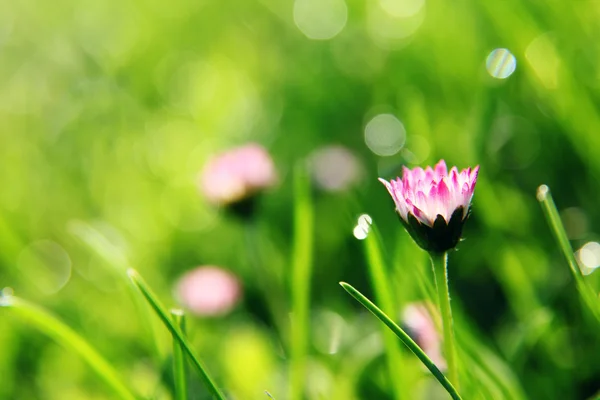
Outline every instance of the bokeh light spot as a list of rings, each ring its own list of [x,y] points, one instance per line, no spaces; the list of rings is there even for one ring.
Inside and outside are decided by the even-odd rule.
[[[318,186],[327,191],[341,191],[347,189],[359,181],[363,174],[363,167],[356,155],[347,148],[339,145],[321,147],[311,154],[310,159],[310,166],[314,181]]]
[[[391,156],[399,152],[405,142],[406,136],[406,131],[404,126],[401,121],[391,114],[379,114],[369,121],[365,128],[365,143],[372,152],[380,156]]]
[[[425,16],[424,8],[418,4],[418,0],[409,0],[410,3],[416,3],[409,6],[401,0],[383,0],[379,2],[369,2],[367,16],[367,28],[369,35],[372,39],[380,48],[389,49],[396,49],[404,46],[408,43],[409,39],[419,28],[423,23]]]
[[[319,40],[326,40],[334,37],[341,32],[346,24],[348,11],[347,6],[344,0],[296,0],[294,3],[293,17],[295,23],[302,33],[310,39]]]
[[[503,48],[499,48],[492,51],[488,56],[486,60],[486,67],[489,74],[493,77],[499,79],[506,79],[515,71],[516,67],[516,59],[512,53],[507,49]]]
[[[36,289],[45,294],[52,294],[58,292],[69,281],[71,274],[71,260],[67,252],[58,244],[49,240],[42,240],[32,243],[23,250],[19,256],[18,262],[18,267],[22,277],[33,285]]]
[[[581,270],[584,275],[589,275],[596,269],[600,266],[600,243],[596,242],[589,242],[582,246],[576,253],[576,257],[578,261]]]
[[[403,18],[410,17],[418,13],[423,7],[425,3],[425,0],[379,0],[381,8],[391,15],[395,17],[399,17]]]

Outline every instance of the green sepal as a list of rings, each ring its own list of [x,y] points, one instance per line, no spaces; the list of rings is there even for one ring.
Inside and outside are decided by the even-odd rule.
[[[438,214],[432,228],[418,220],[413,214],[409,213],[407,221],[400,217],[401,221],[415,242],[422,248],[428,252],[433,253],[442,253],[455,248],[461,239],[463,227],[469,213],[463,217],[464,209],[461,205],[454,211],[448,224],[442,215]]]

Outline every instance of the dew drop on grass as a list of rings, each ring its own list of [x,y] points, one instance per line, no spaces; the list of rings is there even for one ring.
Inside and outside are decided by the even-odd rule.
[[[364,227],[368,231],[369,228],[372,223],[372,218],[367,214],[363,214],[358,217],[358,225]]]
[[[372,223],[372,218],[367,214],[363,214],[358,217],[357,225],[354,227],[353,234],[358,240],[363,240],[367,238],[369,232],[370,226]]]
[[[185,314],[183,310],[178,308],[173,308],[169,310],[171,314],[176,316],[183,317]]]
[[[353,232],[354,237],[359,240],[363,240],[367,238],[368,234],[368,231],[364,229],[364,227],[358,225],[354,227]]]
[[[545,201],[549,191],[549,188],[546,184],[539,186],[537,190],[537,194],[536,196],[538,201],[543,202],[541,201]]]
[[[516,57],[507,49],[503,48],[499,48],[492,51],[488,56],[486,60],[486,69],[491,76],[498,79],[506,79],[516,70]]]

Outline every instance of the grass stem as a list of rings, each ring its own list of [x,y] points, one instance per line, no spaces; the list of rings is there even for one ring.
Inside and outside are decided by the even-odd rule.
[[[587,284],[576,260],[566,232],[555,204],[549,189],[547,185],[541,185],[538,189],[537,194],[537,198],[541,205],[545,216],[568,264],[576,284],[577,289],[584,302],[588,307],[600,323],[600,301],[593,291],[591,287]]]
[[[297,166],[295,170],[294,181],[294,238],[292,260],[292,277],[291,286],[292,308],[291,343],[290,400],[300,400],[303,396],[305,380],[307,351],[310,332],[309,320],[310,300],[310,286],[313,258],[313,237],[314,213],[310,193],[310,181],[307,173],[303,167]]]
[[[198,358],[194,354],[190,344],[180,328],[173,322],[165,308],[159,301],[157,297],[136,270],[130,268],[127,272],[131,280],[163,323],[171,333],[174,339],[178,341],[184,351],[191,360],[197,371],[212,395],[219,400],[226,400],[225,396],[216,385]]]

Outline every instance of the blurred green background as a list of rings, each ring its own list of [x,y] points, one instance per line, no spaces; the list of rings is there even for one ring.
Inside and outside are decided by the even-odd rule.
[[[306,380],[306,399],[392,399],[378,322],[359,308],[337,283],[344,279],[371,297],[363,244],[352,235],[359,215],[369,213],[383,236],[393,286],[400,305],[423,298],[411,270],[430,272],[427,256],[414,245],[397,220],[389,196],[376,178],[397,176],[402,165],[431,165],[441,158],[460,168],[481,165],[472,214],[459,250],[450,255],[450,284],[458,326],[481,357],[524,399],[587,399],[600,390],[598,324],[586,313],[534,195],[542,182],[550,186],[575,250],[589,268],[599,266],[600,177],[600,3],[594,1],[354,0],[165,1],[160,0],[42,1],[3,2],[0,13],[0,286],[49,309],[93,344],[142,396],[170,399],[170,342],[167,332],[156,323],[159,346],[155,348],[126,282],[109,264],[126,256],[168,305],[177,305],[173,285],[184,272],[203,264],[219,265],[239,275],[245,295],[232,314],[216,318],[189,317],[189,331],[195,347],[221,386],[238,399],[266,399],[265,389],[280,400],[288,397],[289,292],[293,217],[292,168],[299,162],[313,172],[315,217],[310,348]],[[78,357],[0,308],[0,399],[111,399],[113,395]],[[198,190],[198,175],[211,155],[248,142],[259,142],[271,151],[280,177],[278,185],[261,196],[250,236],[244,221],[210,205]],[[406,352],[415,398],[445,398],[438,384]],[[319,185],[319,169],[341,173],[350,169],[357,174],[342,190],[331,191]],[[320,162],[315,152],[332,145],[346,147],[350,162]],[[89,247],[83,239],[103,235],[112,244],[103,256]],[[491,390],[475,391],[471,398],[512,398]],[[194,399],[209,398],[200,382],[191,377]],[[599,291],[600,273],[585,276]]]

